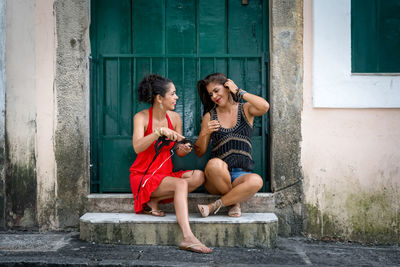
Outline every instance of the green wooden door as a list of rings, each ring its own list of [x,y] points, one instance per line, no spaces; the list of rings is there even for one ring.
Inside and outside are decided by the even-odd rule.
[[[91,3],[91,27],[90,31],[92,52],[91,73],[91,192],[130,192],[129,175],[129,168],[136,156],[132,148],[133,114],[149,106],[137,101],[136,86],[145,75],[155,73],[168,77],[174,82],[179,98],[176,110],[183,118],[183,132],[186,137],[195,139],[200,129],[202,109],[196,88],[196,82],[210,73],[217,72],[225,73],[242,88],[268,99],[268,37],[267,0],[249,0],[246,6],[239,0],[216,1],[210,0],[121,0],[117,1],[101,0],[93,1]],[[266,181],[264,191],[269,191],[268,148],[268,116],[256,119],[254,124],[253,155],[255,162],[255,172],[259,173]],[[208,158],[197,159],[193,152],[183,159],[173,158],[176,168],[192,169],[194,167],[203,167]]]

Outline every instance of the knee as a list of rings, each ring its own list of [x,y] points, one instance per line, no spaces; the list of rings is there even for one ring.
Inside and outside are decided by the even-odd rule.
[[[175,184],[175,189],[178,190],[187,190],[188,186],[188,182],[184,179],[176,179]]]
[[[205,176],[203,172],[203,171],[198,170],[194,170],[193,175],[193,185],[197,187],[201,186],[205,181]]]
[[[212,171],[216,170],[220,170],[227,169],[227,164],[222,160],[218,158],[211,158],[206,165],[205,170],[206,173]]]
[[[255,193],[259,191],[263,186],[263,182],[262,178],[258,175],[257,174],[253,174],[250,178],[248,182],[249,182],[249,184]]]

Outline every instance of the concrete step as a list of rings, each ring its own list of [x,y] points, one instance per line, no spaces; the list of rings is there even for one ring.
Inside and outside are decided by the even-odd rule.
[[[100,243],[104,243],[144,245],[178,245],[182,239],[182,235],[176,220],[175,214],[169,213],[164,217],[157,217],[148,215],[129,213],[86,213],[80,219],[80,238],[86,241]],[[237,246],[242,247],[256,247],[271,248],[276,246],[278,230],[278,219],[276,215],[272,213],[243,213],[241,217],[235,218],[224,215],[213,215],[203,219],[199,214],[190,214],[190,223],[192,231],[199,240],[208,246],[215,247],[233,247]]]
[[[86,207],[86,212],[102,212],[125,213],[130,213],[134,212],[133,206],[134,200],[132,194],[90,194],[88,197],[88,201]],[[258,193],[248,200],[241,203],[242,212],[251,213],[260,213],[273,212],[275,209],[275,205],[274,194],[270,193]],[[198,213],[197,204],[207,204],[216,200],[221,196],[211,195],[203,193],[190,193],[188,197],[189,213]],[[168,204],[160,204],[160,209],[164,210],[164,211],[173,213],[174,211],[173,202]],[[220,210],[219,214],[227,214],[228,208],[226,207]]]

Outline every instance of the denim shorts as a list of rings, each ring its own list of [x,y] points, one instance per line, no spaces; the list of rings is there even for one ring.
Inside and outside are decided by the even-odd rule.
[[[231,182],[232,182],[237,178],[243,175],[247,174],[251,174],[251,172],[248,172],[244,170],[241,168],[232,168],[232,171],[230,171],[231,178]]]

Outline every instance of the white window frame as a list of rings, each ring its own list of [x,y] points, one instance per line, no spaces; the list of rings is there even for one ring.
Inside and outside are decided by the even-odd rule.
[[[367,73],[363,74],[355,73],[351,73],[351,0],[318,0],[313,2],[313,65],[312,72],[313,94],[313,106],[319,108],[400,108],[400,73],[386,74]]]

